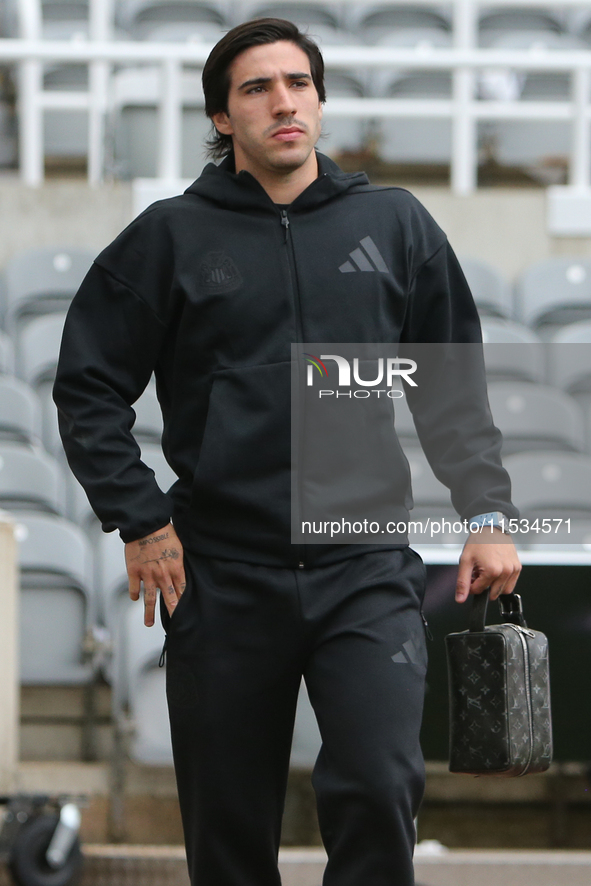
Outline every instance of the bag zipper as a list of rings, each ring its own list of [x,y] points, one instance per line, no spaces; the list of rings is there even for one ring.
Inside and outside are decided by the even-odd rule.
[[[526,635],[535,639],[535,633],[518,625],[510,623],[504,625],[513,628],[518,634],[523,648],[525,677],[525,689],[528,719],[529,737],[530,741],[529,746],[529,753],[524,767],[519,776],[526,775],[532,762],[534,741],[533,720],[533,709],[530,684],[531,680],[530,673],[530,666],[529,649],[527,644]]]

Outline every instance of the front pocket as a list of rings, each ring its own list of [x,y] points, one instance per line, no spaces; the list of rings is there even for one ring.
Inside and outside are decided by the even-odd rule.
[[[291,449],[290,424],[290,362],[224,370],[215,374],[210,394],[206,424],[192,486],[191,527],[202,536],[235,542],[239,538],[244,545],[264,546],[280,532],[289,539]]]

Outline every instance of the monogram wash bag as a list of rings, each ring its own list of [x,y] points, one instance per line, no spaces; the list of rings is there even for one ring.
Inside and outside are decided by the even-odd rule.
[[[473,597],[469,630],[447,635],[445,639],[449,682],[450,752],[450,771],[477,775],[516,776],[545,771],[550,765],[552,758],[552,736],[547,637],[542,633],[528,628],[524,618],[520,596],[514,593],[499,596],[503,624],[485,626],[489,590]]]

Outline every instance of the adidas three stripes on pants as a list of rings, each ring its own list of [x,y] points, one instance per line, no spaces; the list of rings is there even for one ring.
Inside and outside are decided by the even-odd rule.
[[[427,655],[421,610],[426,574],[420,557],[408,548],[362,554],[332,565],[307,569],[276,568],[233,561],[213,560],[185,551],[186,589],[171,619],[161,601],[161,615],[167,635],[167,690],[176,777],[192,886],[280,886],[277,858],[296,704],[302,674],[320,727],[322,745],[313,774],[321,833],[329,857],[323,886],[413,886],[412,855],[416,836],[414,822],[424,789],[424,766],[419,744]]]

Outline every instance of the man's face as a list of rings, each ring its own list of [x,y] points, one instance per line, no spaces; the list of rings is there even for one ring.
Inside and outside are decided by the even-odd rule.
[[[213,121],[219,131],[232,136],[237,169],[246,169],[258,178],[257,173],[288,173],[302,167],[308,159],[320,134],[322,108],[311,77],[309,60],[305,52],[289,41],[279,41],[275,43],[252,47],[237,56],[230,67],[230,87],[228,97],[228,111],[214,115]]]

